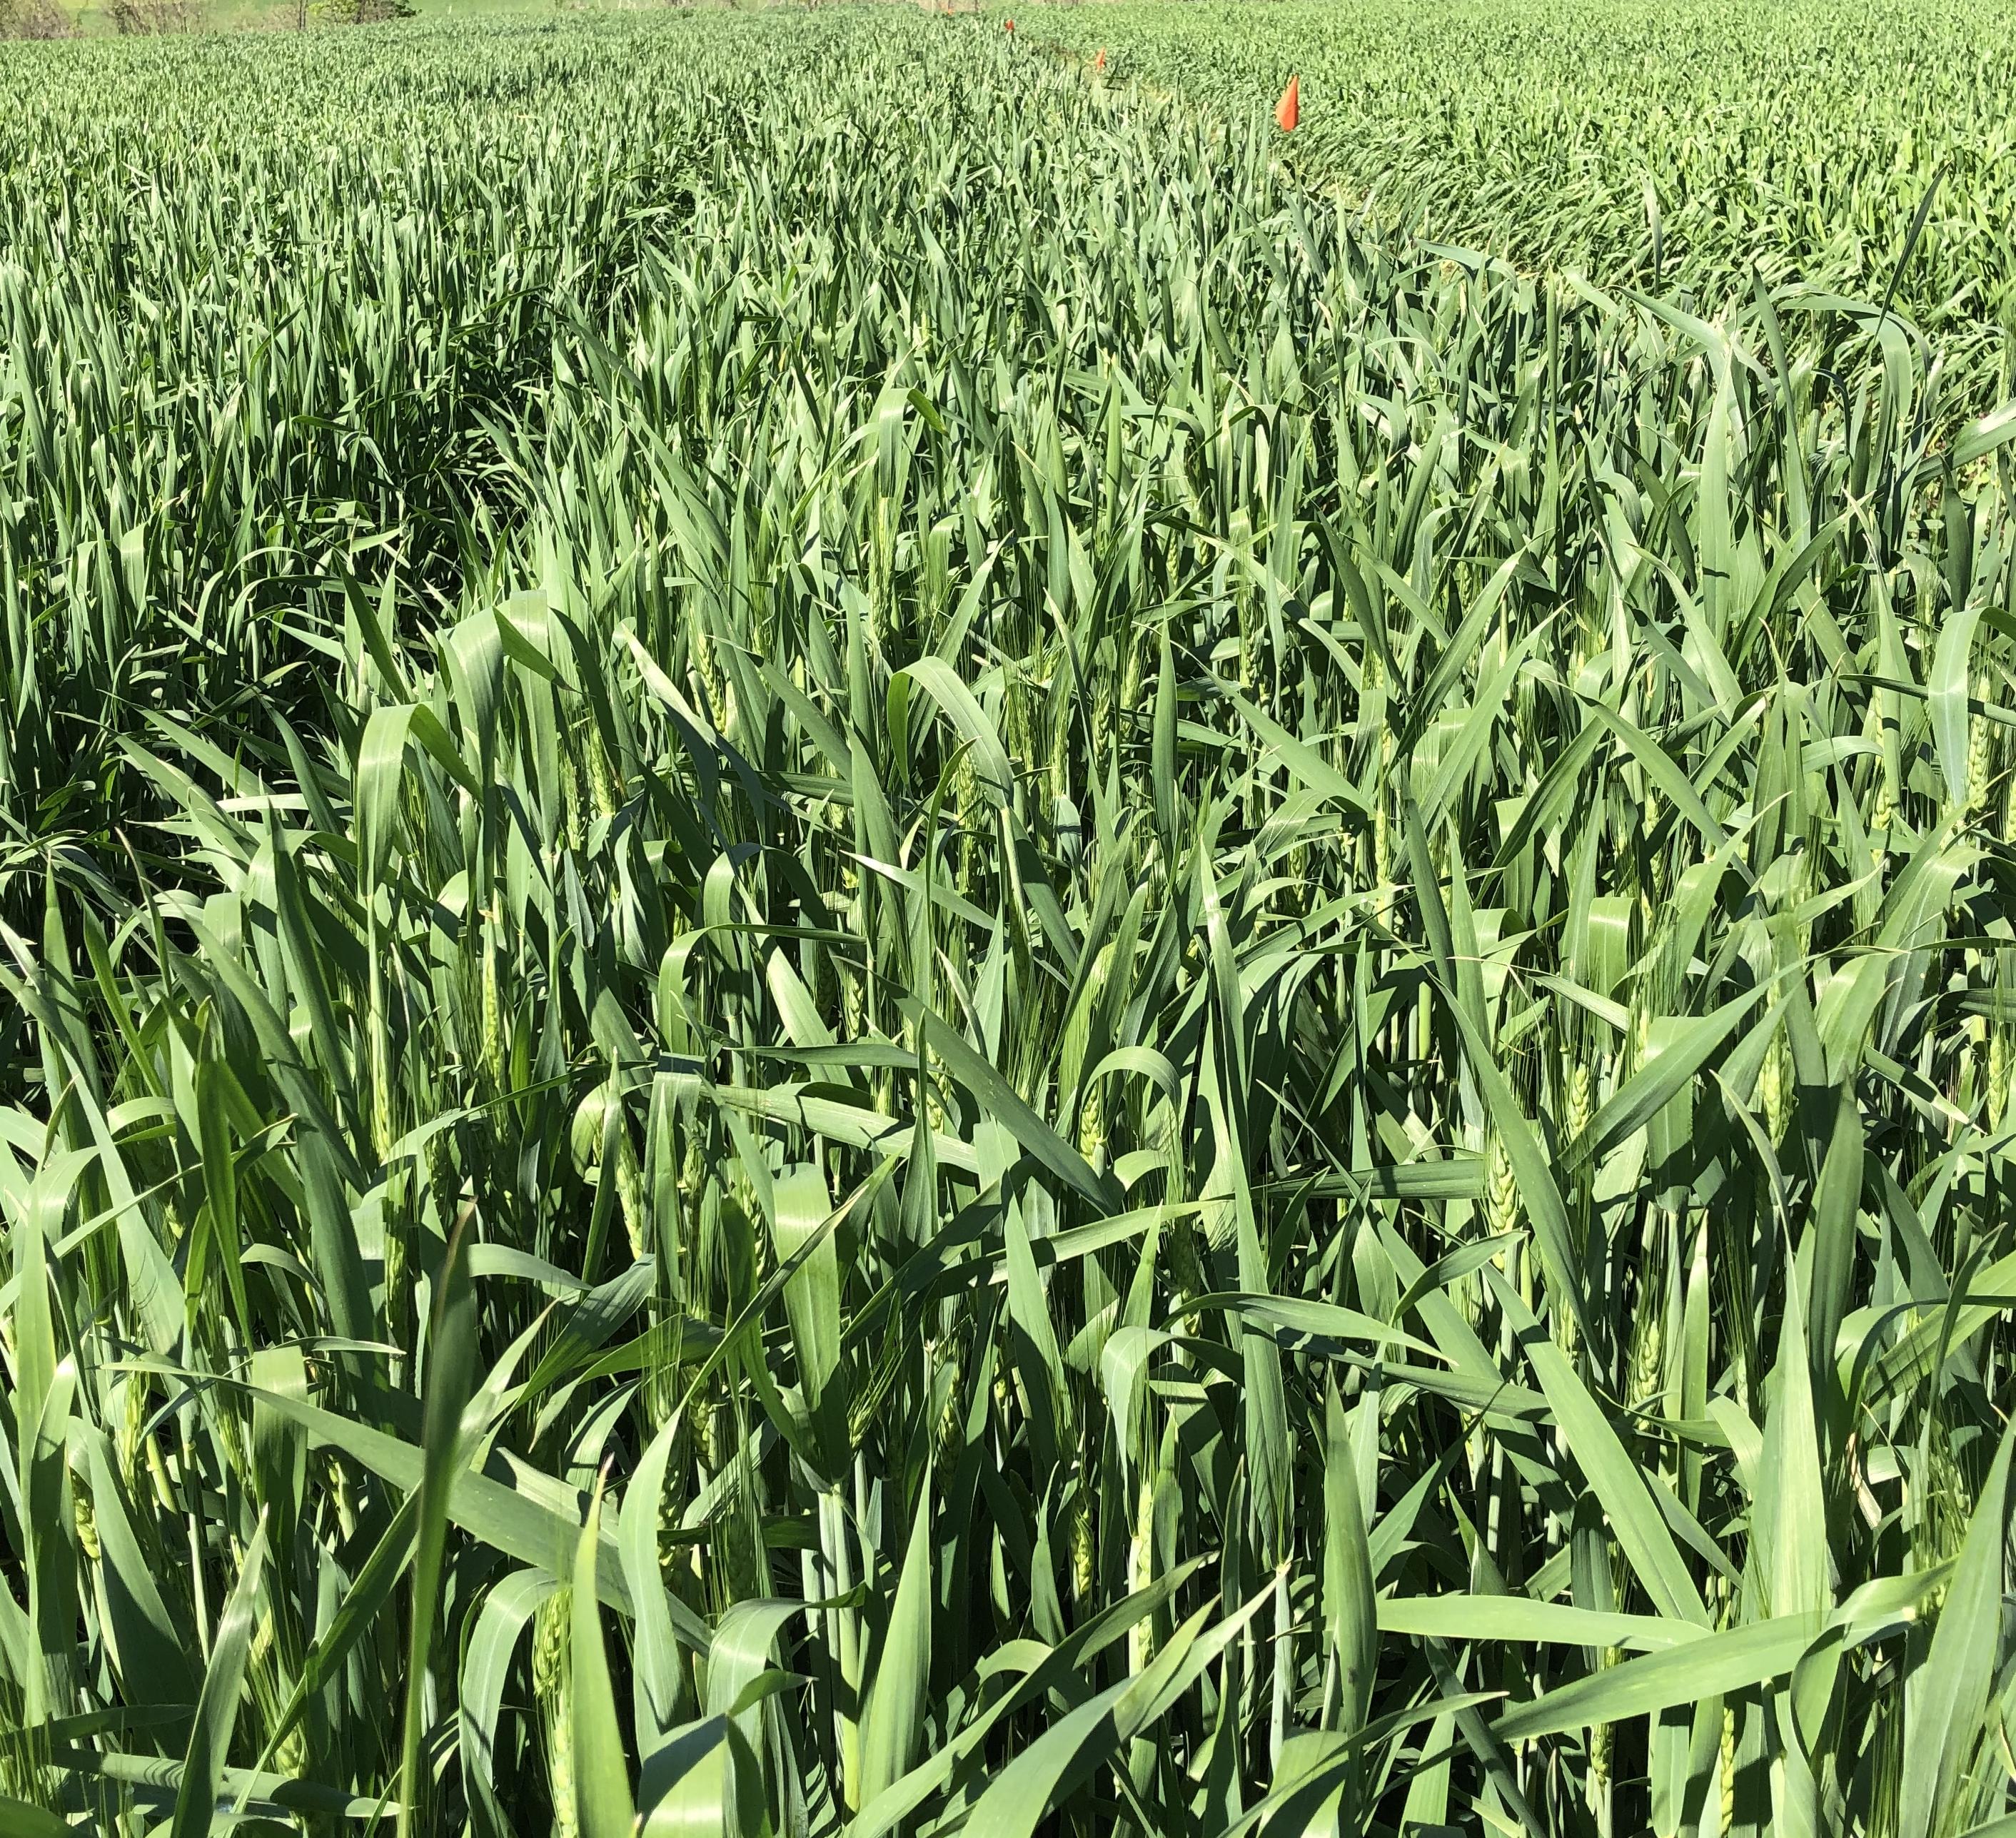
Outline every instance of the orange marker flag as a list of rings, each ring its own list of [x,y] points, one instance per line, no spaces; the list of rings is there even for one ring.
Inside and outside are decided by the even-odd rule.
[[[1105,49],[1101,47],[1096,57],[1093,66],[1095,70],[1103,71],[1106,67],[1107,59]]]
[[[1292,132],[1298,128],[1299,117],[1299,77],[1296,75],[1291,77],[1275,111],[1275,118],[1278,125],[1283,131]]]
[[[1006,33],[1012,35],[1015,30],[1015,26],[1013,20],[1010,16],[1004,21],[1004,29]]]

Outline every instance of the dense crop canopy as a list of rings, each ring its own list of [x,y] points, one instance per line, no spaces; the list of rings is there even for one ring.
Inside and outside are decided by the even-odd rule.
[[[1871,270],[1706,284],[1717,257],[1689,228],[1683,303],[1629,293],[1643,251],[1593,192],[1575,232],[1590,279],[1416,243],[1291,172],[1266,110],[1287,67],[1309,73],[1296,166],[1330,142],[1304,9],[1239,36],[1253,104],[1140,84],[1142,44],[1217,16],[1125,8],[1085,26],[1114,56],[1100,81],[1056,50],[1060,15],[723,14],[9,53],[25,104],[0,124],[0,1831],[242,1829],[855,1833],[1961,1833],[2005,1811],[2016,1659],[2004,1632],[2016,908],[2011,413],[1982,415],[1986,320],[1921,324]]]
[[[2005,0],[1886,0],[1874,8],[1814,0],[1780,5],[1745,0],[1281,0],[1257,16],[1251,0],[1183,5],[1133,0],[1121,5],[1035,7],[1024,16],[1025,37],[1060,47],[1111,46],[1118,75],[1180,88],[1193,103],[1255,117],[1291,70],[1306,79],[1309,118],[1293,149],[1297,173],[1372,222],[1521,261],[1579,270],[1600,285],[1649,287],[1713,311],[1750,292],[1754,274],[1880,300],[1891,288],[1913,322],[1939,337],[1946,368],[1961,372],[1982,411],[2016,390],[2016,20]]]

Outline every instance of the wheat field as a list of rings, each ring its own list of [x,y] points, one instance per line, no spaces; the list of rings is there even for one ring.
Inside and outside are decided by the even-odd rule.
[[[1003,16],[867,8],[650,14],[5,47],[0,151],[0,1833],[693,1835],[1946,1838],[2016,1831],[2008,1586],[2016,1063],[2016,643],[2007,9],[1821,0],[1359,9],[1132,1]],[[1703,47],[1722,44],[1726,106],[1700,113]]]

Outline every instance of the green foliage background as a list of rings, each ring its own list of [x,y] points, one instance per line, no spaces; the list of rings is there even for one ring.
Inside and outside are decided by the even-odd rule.
[[[1999,1831],[2009,1803],[2008,1458],[2013,851],[2007,176],[1967,124],[2009,52],[1980,9],[1927,48],[1917,10],[1684,5],[1666,19],[1533,0],[1502,27],[1568,69],[1597,157],[1527,185],[1521,145],[1561,150],[1521,68],[1463,130],[1395,63],[1345,127],[1356,16],[1127,5],[993,18],[826,11],[10,49],[20,106],[0,122],[0,1834],[288,1830],[1190,1834]],[[1780,193],[1725,213],[1699,162],[1748,172],[1802,21],[1838,54],[1786,113]],[[1705,42],[1739,101],[1683,138]],[[1299,65],[1307,128],[1284,142],[1266,110]],[[1419,45],[1473,44],[1475,15],[1427,9]]]

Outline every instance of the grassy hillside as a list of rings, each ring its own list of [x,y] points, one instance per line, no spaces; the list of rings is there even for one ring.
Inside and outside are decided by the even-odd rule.
[[[1606,185],[1550,193],[1550,230],[1594,279],[1427,242],[1330,195],[1345,156],[1301,7],[1229,16],[1133,6],[1000,22],[896,9],[602,16],[8,48],[17,105],[0,128],[0,1833],[236,1830],[916,1834],[1963,1834],[2008,1815],[2011,1122],[2016,412],[1993,409],[1986,319],[1827,275],[1719,271],[1706,217],[1679,211],[1662,298]],[[2008,221],[1961,246],[1936,211],[1989,213],[1978,177],[1942,192],[1924,247],[2005,274]],[[1279,67],[1305,67],[1308,140],[1265,124]],[[1900,5],[1863,24],[1902,63],[1921,22]]]
[[[0,39],[170,36],[221,33],[347,31],[361,26],[378,32],[417,21],[560,20],[585,13],[673,14],[694,9],[759,8],[772,0],[376,0],[378,5],[404,5],[405,15],[358,18],[351,0],[127,0],[123,13],[116,0],[10,0],[0,8]],[[362,0],[368,10],[375,0]]]

